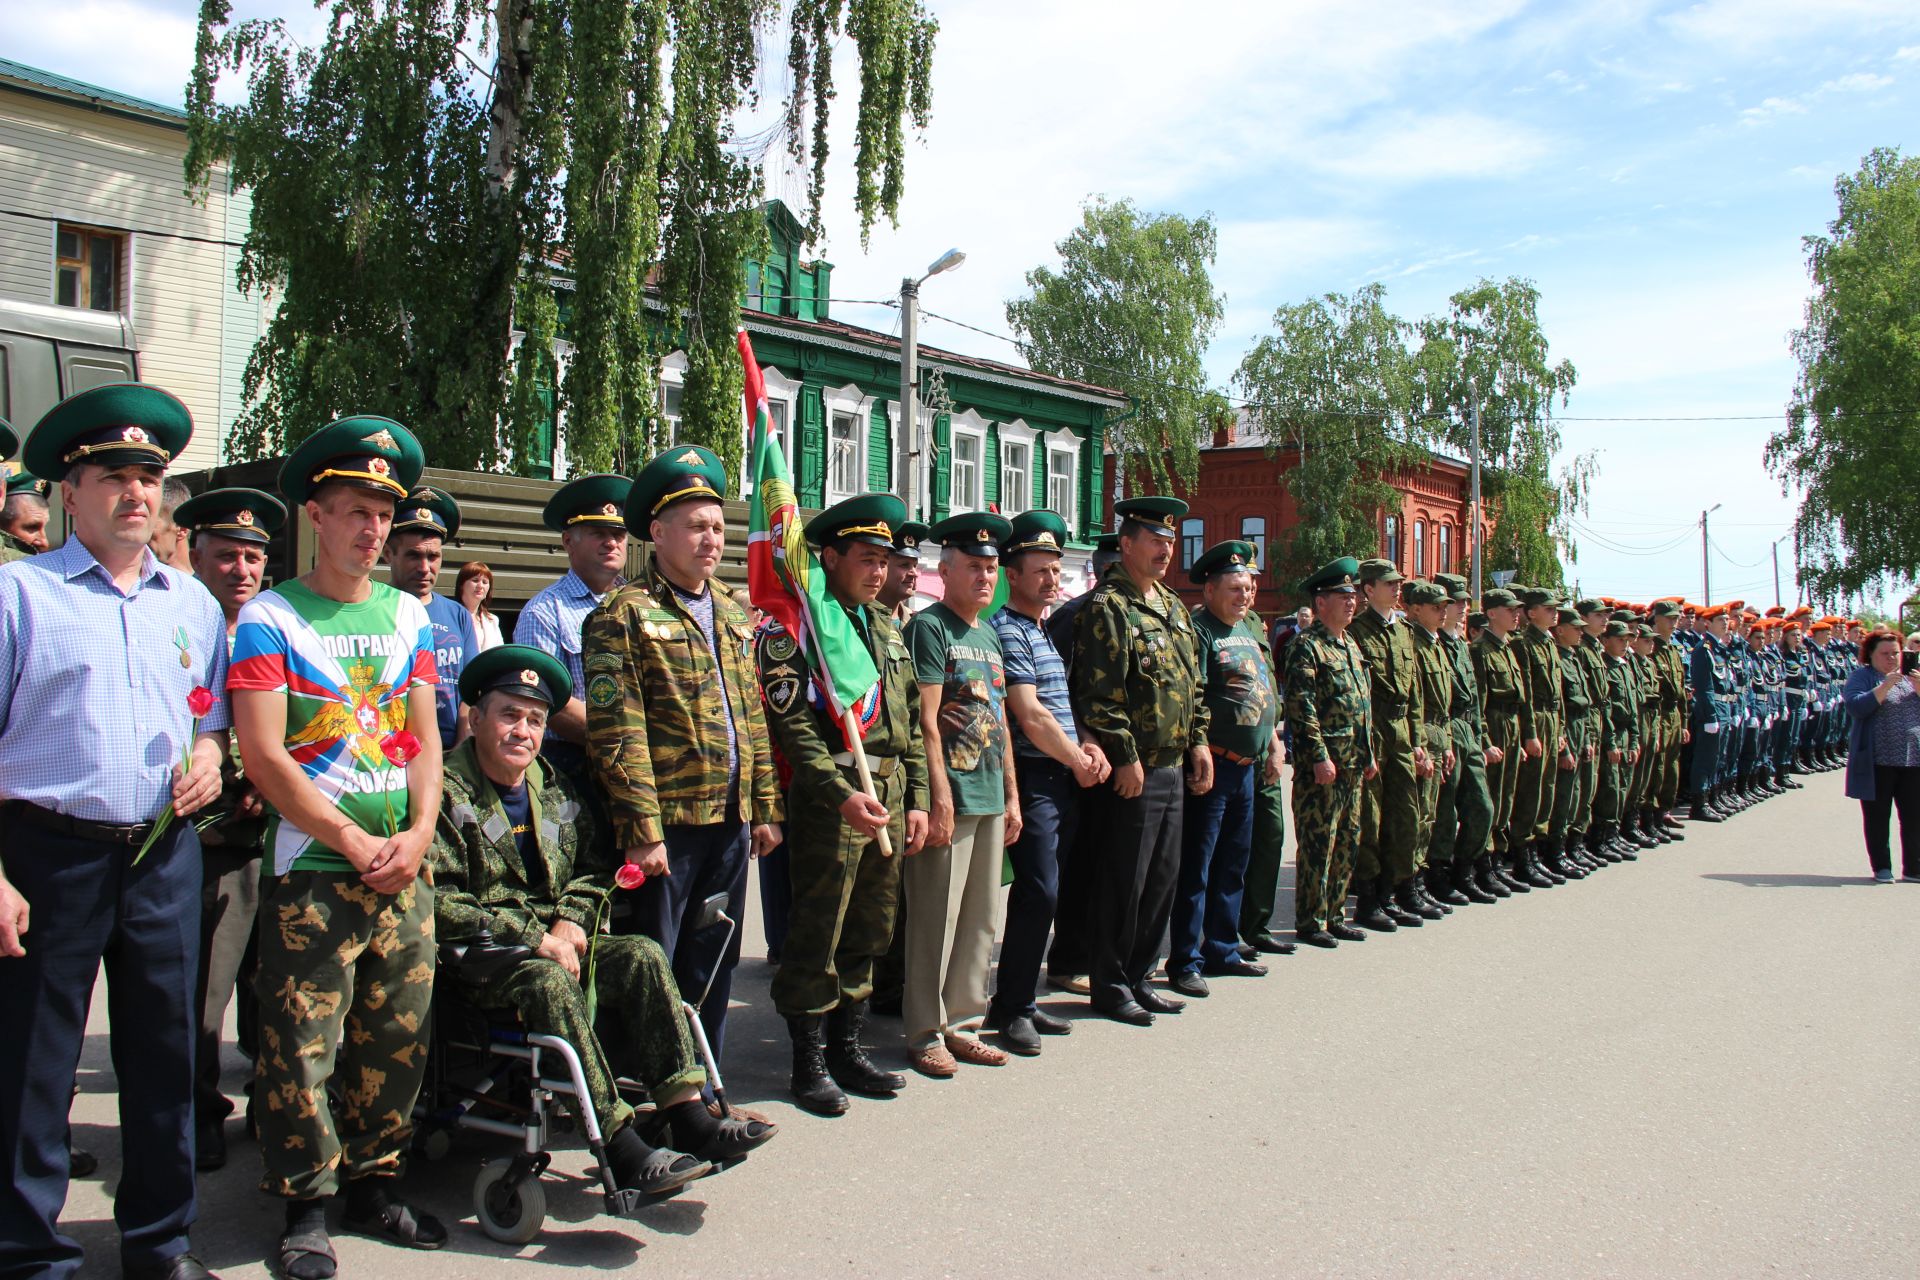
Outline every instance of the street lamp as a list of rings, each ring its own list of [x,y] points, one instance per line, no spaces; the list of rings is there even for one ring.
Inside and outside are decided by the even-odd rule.
[[[1708,552],[1708,518],[1712,512],[1721,509],[1722,503],[1716,503],[1713,507],[1702,511],[1700,519],[1702,554],[1702,571],[1703,575],[1702,606],[1711,604],[1710,589],[1710,572]]]
[[[922,517],[919,461],[925,442],[918,424],[917,401],[917,335],[919,286],[927,279],[960,266],[967,257],[959,248],[951,248],[929,265],[923,276],[903,278],[900,295],[901,321],[901,389],[899,401],[899,425],[894,443],[897,475],[903,479],[902,494],[910,520]]]
[[[1771,546],[1775,592],[1775,605],[1783,607],[1778,550],[1780,543],[1795,535],[1790,533],[1774,540]]]

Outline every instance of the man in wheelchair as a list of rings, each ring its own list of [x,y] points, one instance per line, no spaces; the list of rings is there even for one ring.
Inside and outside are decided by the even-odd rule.
[[[533,956],[482,978],[451,976],[465,1001],[486,1012],[516,1015],[526,1030],[568,1040],[581,1059],[596,1119],[606,1138],[606,1168],[620,1188],[661,1197],[767,1141],[776,1129],[765,1121],[713,1116],[702,1096],[707,1077],[698,1060],[669,962],[658,944],[645,936],[611,936],[598,929],[616,866],[592,812],[568,777],[536,760],[550,710],[565,706],[572,693],[568,669],[543,650],[508,644],[470,660],[459,680],[460,697],[471,707],[472,735],[446,756],[442,808],[429,858],[435,890],[437,935],[443,944],[490,936],[494,943],[529,948]],[[659,1109],[661,1150],[644,1141],[614,1083],[620,1075],[641,1081]]]

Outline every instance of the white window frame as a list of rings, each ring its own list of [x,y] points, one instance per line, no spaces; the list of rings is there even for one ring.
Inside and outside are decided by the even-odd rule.
[[[904,498],[900,483],[899,468],[902,440],[900,434],[900,402],[896,399],[888,402],[886,408],[888,424],[887,474],[889,491]],[[923,428],[927,451],[922,454],[922,467],[924,471],[932,452],[936,415],[933,409],[923,401],[916,400],[916,411]],[[930,506],[930,495],[923,493],[922,498]]]
[[[985,504],[984,487],[987,423],[976,411],[971,409],[950,415],[948,515],[984,510]],[[958,438],[962,436],[972,439],[978,447],[974,465],[974,499],[970,505],[961,501],[959,478]]]
[[[766,366],[761,369],[771,416],[777,406],[783,406],[785,419],[781,443],[787,462],[788,474],[797,484],[797,406],[802,383],[785,377],[776,367]],[[753,494],[752,470],[753,460],[750,454],[742,458],[739,495],[745,499]],[[743,434],[750,444],[752,423],[745,420],[745,406],[742,402]]]
[[[864,394],[856,384],[848,384],[842,388],[827,391],[825,395],[823,486],[826,506],[866,492],[871,413],[875,397]],[[855,421],[853,472],[853,488],[844,491],[835,487],[833,481],[833,434],[834,418],[839,415],[851,415]]]
[[[665,409],[666,393],[669,386],[678,389],[683,396],[688,361],[685,352],[672,352],[662,360],[657,376],[658,387],[656,404],[664,428],[668,433],[666,438],[649,442],[651,448],[657,452],[671,448],[678,444],[677,433],[684,414],[669,419]]]
[[[1019,418],[999,425],[1000,456],[998,461],[999,473],[999,502],[1000,514],[1009,517],[1031,510],[1034,506],[1032,496],[1037,460],[1043,458],[1038,439],[1039,433]],[[1020,499],[1017,507],[1009,503],[1008,468],[1007,459],[1009,445],[1024,448],[1026,456],[1024,472],[1024,485],[1019,489]]]
[[[1080,493],[1079,476],[1081,453],[1081,440],[1071,432],[1065,430],[1046,433],[1044,454],[1047,467],[1045,493],[1049,507],[1066,522],[1070,539],[1077,537],[1080,526],[1078,506]],[[1057,455],[1065,455],[1069,461],[1068,477],[1069,509],[1061,510],[1053,506],[1052,479],[1052,460]]]

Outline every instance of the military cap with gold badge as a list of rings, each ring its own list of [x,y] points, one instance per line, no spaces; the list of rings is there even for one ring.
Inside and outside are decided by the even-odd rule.
[[[691,499],[722,501],[726,488],[726,470],[716,454],[700,446],[682,445],[668,450],[647,463],[634,478],[624,504],[624,518],[627,529],[636,538],[648,541],[651,522],[674,504]]]
[[[1323,566],[1298,584],[1300,594],[1309,596],[1332,593],[1354,594],[1356,590],[1355,584],[1360,571],[1359,561],[1352,557],[1339,557]]]
[[[306,502],[326,483],[341,483],[390,497],[398,504],[417,484],[425,463],[422,448],[415,436],[397,421],[374,415],[357,415],[336,420],[321,428],[295,448],[280,469],[279,490],[295,508]]]
[[[1176,524],[1179,518],[1188,513],[1188,504],[1178,499],[1157,494],[1119,500],[1113,504],[1113,511],[1124,521],[1119,532],[1124,535],[1134,528],[1142,528],[1169,539],[1176,537]]]
[[[468,704],[476,704],[488,692],[497,690],[542,701],[550,708],[564,707],[572,696],[572,681],[565,664],[544,650],[525,645],[508,644],[495,647],[468,658],[460,674],[458,686],[461,699]]]
[[[433,486],[421,485],[414,487],[397,507],[390,535],[414,532],[436,535],[449,540],[456,536],[461,524],[461,516],[457,502],[448,492]]]
[[[266,545],[284,525],[287,509],[280,500],[260,490],[242,487],[227,487],[208,490],[181,503],[173,515],[176,524],[194,534],[207,533],[243,542]]]
[[[1003,559],[1028,550],[1063,552],[1067,538],[1067,524],[1059,514],[1048,510],[1035,510],[1021,513],[1011,518],[1009,532],[1000,545],[1000,554]]]
[[[1240,540],[1228,540],[1214,545],[1197,557],[1189,570],[1190,580],[1198,585],[1217,577],[1246,572],[1258,572],[1255,549],[1251,543]]]
[[[543,524],[558,533],[581,526],[619,530],[626,528],[625,506],[633,483],[627,476],[611,473],[593,473],[569,480],[552,495],[543,509]]]
[[[945,548],[954,548],[971,555],[983,557],[1000,555],[1000,543],[1011,535],[1011,525],[1007,519],[992,512],[969,512],[952,515],[932,525],[928,538]]]
[[[108,466],[139,465],[165,467],[185,448],[192,435],[192,417],[183,402],[158,387],[136,383],[115,383],[92,388],[66,398],[45,413],[26,439],[22,462],[30,473],[52,482],[63,481],[71,467],[81,463]]]
[[[906,505],[895,495],[882,493],[859,495],[842,501],[824,510],[805,525],[805,537],[810,544],[821,548],[855,540],[894,551],[895,530],[906,522]]]
[[[5,486],[5,497],[9,498],[21,494],[28,494],[39,498],[44,501],[48,499],[51,492],[50,482],[29,472],[24,471],[8,476]]]
[[[892,549],[894,556],[917,559],[922,543],[928,540],[930,529],[926,524],[916,521],[906,521],[895,527]]]

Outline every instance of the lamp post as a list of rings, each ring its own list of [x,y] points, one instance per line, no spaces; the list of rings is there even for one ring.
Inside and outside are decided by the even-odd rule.
[[[1703,606],[1711,604],[1708,529],[1708,518],[1712,512],[1719,510],[1723,504],[1717,503],[1712,507],[1702,511],[1700,519],[1703,585],[1701,602]]]
[[[919,287],[926,279],[962,265],[967,255],[953,247],[932,262],[922,276],[903,278],[900,293],[901,323],[901,388],[899,402],[899,424],[894,442],[895,470],[910,519],[919,520],[923,514],[919,464],[924,442],[919,428],[917,408],[917,339]]]

